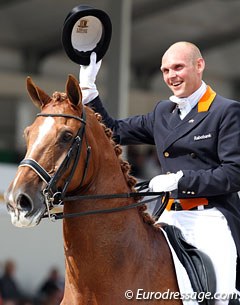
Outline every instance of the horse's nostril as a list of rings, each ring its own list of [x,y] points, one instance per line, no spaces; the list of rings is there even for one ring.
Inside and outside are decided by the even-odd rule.
[[[28,211],[28,212],[32,210],[32,205],[33,207],[31,199],[27,196],[23,194],[20,194],[17,199],[17,205],[23,210]]]
[[[14,212],[14,208],[12,207],[10,203],[7,203],[7,208],[8,212]]]

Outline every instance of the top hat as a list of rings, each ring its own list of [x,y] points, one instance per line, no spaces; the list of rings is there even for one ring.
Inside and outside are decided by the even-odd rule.
[[[90,61],[90,56],[92,52],[96,52],[97,57],[97,61],[101,60],[105,54],[109,46],[111,38],[112,30],[112,26],[111,21],[109,17],[104,11],[85,5],[80,5],[73,8],[67,16],[64,22],[62,32],[62,43],[66,53],[71,60],[76,63],[82,65],[89,65]]]

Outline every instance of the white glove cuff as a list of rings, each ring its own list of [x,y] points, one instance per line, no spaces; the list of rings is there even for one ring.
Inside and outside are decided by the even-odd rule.
[[[82,102],[84,105],[87,104],[97,97],[99,94],[98,90],[96,89],[96,85],[95,88],[85,89],[81,89],[82,95]]]
[[[94,81],[89,79],[84,79],[84,81],[80,81],[80,82],[79,84],[81,89],[86,89],[84,88],[91,89],[96,89],[96,86]]]

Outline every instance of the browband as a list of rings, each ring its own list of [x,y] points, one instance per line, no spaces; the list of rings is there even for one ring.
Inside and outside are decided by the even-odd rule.
[[[54,114],[48,113],[50,114],[46,113],[39,113],[35,116],[40,117],[38,116],[49,117],[57,117],[72,118],[78,120],[83,123],[86,124],[86,121],[83,119],[79,117],[74,115],[62,114]]]

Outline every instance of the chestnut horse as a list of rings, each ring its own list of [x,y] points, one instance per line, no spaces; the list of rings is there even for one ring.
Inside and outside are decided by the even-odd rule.
[[[20,164],[15,178],[11,184],[6,195],[7,204],[12,223],[19,227],[31,227],[39,224],[44,214],[49,214],[54,202],[65,196],[81,196],[73,201],[64,200],[63,221],[63,228],[65,259],[66,268],[64,296],[61,305],[107,305],[138,304],[140,299],[142,304],[169,304],[173,305],[182,304],[181,300],[172,299],[168,300],[159,298],[159,294],[167,291],[178,292],[179,290],[172,258],[168,245],[163,234],[151,218],[145,211],[145,207],[136,207],[136,198],[116,198],[108,199],[95,196],[103,194],[125,194],[133,191],[135,179],[129,175],[129,164],[121,159],[121,147],[114,144],[111,135],[111,131],[101,123],[98,115],[90,108],[82,105],[80,88],[76,79],[70,75],[66,83],[66,93],[55,92],[51,97],[33,83],[30,76],[27,80],[27,89],[34,104],[41,109],[32,125],[26,128],[24,133],[27,145],[27,150],[25,158]],[[112,213],[101,213],[99,212],[112,209]],[[88,195],[92,196],[92,200],[87,200]],[[75,214],[80,217],[67,217]],[[156,291],[158,295],[149,295]],[[93,209],[97,213],[91,213]]]

